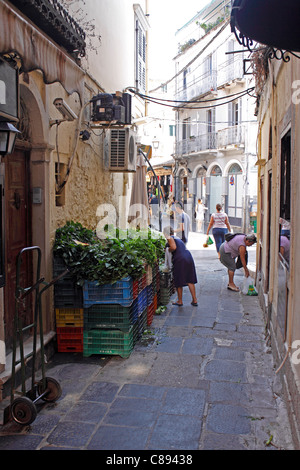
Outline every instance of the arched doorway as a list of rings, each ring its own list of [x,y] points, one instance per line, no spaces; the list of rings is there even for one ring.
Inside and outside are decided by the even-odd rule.
[[[24,102],[21,98],[20,105],[20,122],[18,127],[21,132],[20,138],[18,140],[14,152],[5,159],[5,256],[6,278],[4,289],[4,306],[5,340],[6,348],[11,349],[14,331],[14,327],[16,276],[16,258],[21,249],[31,245],[31,213],[30,190],[30,170],[29,166],[30,158],[30,142],[28,113]],[[23,256],[21,265],[18,284],[24,287],[32,286],[32,267],[30,262],[28,256]],[[19,313],[24,326],[32,322],[32,318],[30,300],[30,296],[26,296],[20,305]]]
[[[237,163],[235,163],[230,166],[228,173],[228,192],[227,211],[230,223],[232,225],[240,227],[242,226],[243,208],[243,182],[242,167]]]
[[[210,214],[214,213],[216,209],[216,204],[220,203],[221,205],[222,201],[222,172],[221,168],[217,165],[215,165],[212,169],[210,173],[210,195],[209,210]]]
[[[206,171],[203,167],[198,170],[196,178],[196,203],[200,197],[204,204],[206,201]]]

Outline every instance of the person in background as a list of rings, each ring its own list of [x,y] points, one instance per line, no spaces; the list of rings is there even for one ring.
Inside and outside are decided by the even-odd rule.
[[[153,195],[150,202],[151,213],[152,217],[156,218],[158,217],[159,209],[159,201],[156,195]]]
[[[247,267],[247,247],[253,245],[257,240],[254,233],[248,235],[242,234],[238,234],[233,237],[230,241],[226,241],[220,245],[220,260],[223,265],[228,268],[228,272],[229,280],[227,288],[238,293],[239,289],[234,282],[234,278],[235,270],[239,267],[243,267],[244,269],[245,277],[249,277],[249,271]],[[240,257],[241,265],[242,266],[237,266],[235,259]]]
[[[176,207],[176,211],[178,214],[178,225],[176,230],[175,231],[177,237],[181,239],[185,244],[188,242],[188,238],[190,230],[190,219],[189,215],[185,212],[184,212],[182,204],[180,202],[176,202],[175,207]]]
[[[213,226],[212,232],[215,242],[216,246],[216,250],[220,259],[220,255],[219,250],[221,245],[225,240],[225,234],[231,231],[231,227],[228,218],[227,214],[223,212],[221,204],[216,204],[216,213],[212,214],[207,230],[207,236],[209,235],[209,231]]]
[[[280,238],[280,252],[284,259],[289,263],[290,249],[290,242],[289,237],[285,235],[281,235]]]
[[[204,219],[204,214],[207,209],[202,202],[203,201],[199,198],[197,203],[195,212],[196,212],[197,231],[200,232],[201,232]]]
[[[196,306],[198,305],[197,301],[195,285],[197,282],[197,278],[195,266],[193,258],[189,250],[187,250],[185,244],[178,237],[174,236],[174,232],[173,228],[169,226],[164,228],[163,232],[167,241],[166,250],[167,248],[172,255],[173,277],[174,283],[177,293],[177,301],[173,302],[173,305],[181,306],[183,305],[182,296],[184,286],[188,286],[192,297],[191,305]]]

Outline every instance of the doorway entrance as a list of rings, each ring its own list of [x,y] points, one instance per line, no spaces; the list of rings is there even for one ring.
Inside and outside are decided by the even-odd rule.
[[[4,310],[5,332],[5,340],[7,351],[11,348],[12,344],[14,327],[13,323],[15,310],[16,266],[16,258],[21,249],[30,245],[31,239],[29,225],[30,218],[29,187],[29,153],[17,149],[5,161],[5,247],[6,269],[6,281],[4,289]],[[24,257],[20,273],[20,284],[25,287],[32,285],[32,267],[29,259]],[[24,324],[31,324],[31,306],[29,305],[30,299],[28,299],[23,302],[19,312]]]

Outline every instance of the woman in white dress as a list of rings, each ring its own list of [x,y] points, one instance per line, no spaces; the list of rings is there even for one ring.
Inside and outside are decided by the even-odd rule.
[[[204,219],[204,213],[206,209],[207,211],[207,207],[204,206],[201,199],[198,199],[198,202],[196,206],[196,212],[197,230],[199,232],[201,232],[202,226]]]

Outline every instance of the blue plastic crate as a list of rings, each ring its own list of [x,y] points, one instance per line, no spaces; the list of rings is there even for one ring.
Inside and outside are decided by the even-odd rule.
[[[97,281],[85,281],[83,287],[83,305],[85,309],[93,305],[98,304],[118,304],[124,306],[130,306],[133,302],[133,282],[131,277],[128,277],[121,280],[114,283],[115,284],[97,285]]]
[[[147,291],[145,287],[138,295],[137,299],[135,299],[133,306],[134,306],[134,310],[136,315],[138,315],[144,311],[144,310],[147,306]]]

